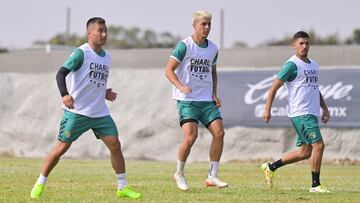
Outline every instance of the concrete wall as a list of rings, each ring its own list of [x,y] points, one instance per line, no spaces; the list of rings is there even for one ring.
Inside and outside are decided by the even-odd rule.
[[[269,67],[280,66],[292,55],[293,51],[290,46],[278,46],[276,47],[242,48],[236,49],[226,49],[219,52],[219,69],[226,67],[233,67],[237,68],[246,67]],[[54,51],[47,53],[43,50],[18,51],[2,54],[0,54],[0,72],[50,72],[55,71],[60,67],[71,52],[71,50]],[[171,49],[131,49],[127,50],[109,50],[112,57],[112,68],[118,68],[130,67],[133,68],[164,68],[171,53]],[[309,56],[318,62],[322,66],[330,66],[341,65],[345,66],[360,65],[360,46],[312,46]]]
[[[182,138],[182,132],[178,125],[178,121],[175,102],[171,98],[171,86],[164,76],[163,71],[171,51],[170,49],[135,50],[111,50],[113,61],[111,74],[108,85],[118,93],[118,100],[108,103],[113,117],[118,126],[124,154],[126,158],[156,160],[175,161],[178,146]],[[52,147],[57,138],[58,128],[62,113],[60,96],[57,89],[55,79],[55,73],[71,52],[71,50],[50,52],[32,50],[13,52],[6,54],[0,54],[0,81],[2,85],[0,89],[0,155],[20,157],[44,157]],[[245,127],[239,126],[226,129],[225,143],[222,161],[240,160],[277,159],[285,152],[295,149],[295,131],[291,128],[253,128]],[[229,67],[237,68],[260,67],[274,67],[279,66],[291,55],[292,51],[290,47],[263,47],[263,48],[224,50],[220,52],[219,61],[219,69]],[[324,161],[344,160],[360,161],[360,129],[331,129],[323,128],[322,132],[326,146]],[[311,54],[321,65],[332,66],[338,65],[345,66],[360,66],[360,46],[331,47],[312,47]],[[105,146],[94,138],[93,134],[89,131],[82,136],[72,146],[65,156],[75,158],[107,158],[109,153]],[[211,141],[211,135],[203,127],[199,131],[199,135],[188,161],[208,161],[208,152]]]

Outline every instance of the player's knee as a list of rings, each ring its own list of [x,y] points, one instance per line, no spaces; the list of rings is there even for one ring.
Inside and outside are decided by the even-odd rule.
[[[197,138],[197,137],[195,134],[194,136],[190,136],[186,137],[184,141],[186,145],[191,147],[195,142]]]
[[[313,148],[317,150],[318,151],[324,151],[325,147],[325,145],[323,141],[321,141],[317,143],[315,144],[317,145],[313,145]]]
[[[108,147],[110,151],[116,151],[120,149],[120,144],[119,140],[115,139],[115,140],[108,143]]]
[[[305,150],[301,151],[300,155],[301,159],[309,159],[311,156],[312,150],[308,149],[310,150]]]
[[[61,143],[59,144],[55,147],[53,151],[53,155],[57,157],[61,157],[68,149],[69,148],[71,143]]]
[[[309,159],[311,156],[311,150],[310,150],[306,152],[304,156],[304,159]]]
[[[53,156],[57,158],[59,158],[66,152],[61,150],[62,149],[58,149],[53,151],[52,150],[52,154],[51,152],[52,156]]]
[[[225,135],[225,131],[223,129],[218,131],[213,135],[215,137],[213,138],[219,139],[223,139]]]

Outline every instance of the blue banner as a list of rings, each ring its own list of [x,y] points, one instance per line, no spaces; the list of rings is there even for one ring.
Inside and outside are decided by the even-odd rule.
[[[273,81],[276,77],[277,70],[241,70],[239,71],[218,71],[218,91],[219,96],[222,101],[221,113],[226,127],[239,126],[264,127],[290,127],[291,123],[288,117],[288,109],[287,92],[284,84],[278,91],[272,107],[271,112],[272,117],[268,125],[262,119],[262,114],[264,110],[269,88],[271,87]],[[319,88],[328,107],[331,116],[330,121],[325,125],[329,127],[343,128],[352,127],[356,128],[360,127],[360,69],[342,69],[340,67],[336,69],[321,69],[319,77]]]

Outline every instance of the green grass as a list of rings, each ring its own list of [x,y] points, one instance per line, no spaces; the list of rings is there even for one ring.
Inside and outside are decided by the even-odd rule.
[[[134,202],[257,202],[360,202],[360,165],[324,165],[322,169],[321,180],[324,185],[333,192],[329,194],[313,194],[308,192],[311,180],[309,166],[305,164],[289,165],[278,170],[275,178],[275,187],[271,190],[265,185],[263,175],[259,168],[259,164],[239,163],[222,163],[220,170],[220,177],[229,183],[229,187],[225,189],[208,188],[203,186],[208,168],[208,163],[193,163],[187,164],[186,169],[190,190],[186,192],[178,190],[172,178],[176,163],[166,162],[127,161],[127,180],[133,188],[143,193],[143,199]],[[11,158],[0,158],[0,202],[120,202],[115,194],[116,184],[116,178],[108,160],[61,160],[50,176],[43,196],[40,200],[32,201],[29,196],[30,191],[38,176],[43,160],[37,159]]]

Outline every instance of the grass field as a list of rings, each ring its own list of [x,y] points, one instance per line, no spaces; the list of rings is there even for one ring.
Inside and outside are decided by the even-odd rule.
[[[231,185],[225,189],[208,188],[203,185],[208,169],[208,163],[191,163],[187,165],[186,171],[191,190],[184,192],[177,189],[172,177],[176,163],[164,162],[128,161],[127,166],[128,181],[133,188],[143,193],[143,198],[134,202],[360,202],[360,165],[324,165],[321,176],[321,181],[333,192],[329,194],[313,194],[308,192],[311,180],[309,166],[305,164],[290,165],[278,170],[275,178],[275,187],[271,190],[265,185],[263,175],[259,168],[259,164],[239,163],[225,163],[220,166],[220,177]],[[39,159],[9,158],[0,158],[0,202],[120,202],[115,194],[116,184],[116,179],[108,160],[61,160],[50,176],[43,196],[40,200],[32,201],[29,196],[31,188],[38,176],[43,161]],[[129,200],[122,200],[122,202],[133,201]]]

